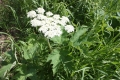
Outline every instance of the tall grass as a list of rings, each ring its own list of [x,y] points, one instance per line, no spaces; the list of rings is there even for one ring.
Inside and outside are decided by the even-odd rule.
[[[120,54],[120,31],[120,0],[107,0],[103,1],[99,0],[63,0],[11,0],[8,4],[4,5],[7,9],[3,8],[1,14],[2,12],[3,18],[0,18],[1,22],[0,27],[5,32],[15,38],[13,39],[11,38],[13,42],[12,41],[12,46],[10,50],[1,55],[1,57],[6,60],[2,60],[2,67],[0,70],[0,75],[1,79],[6,80],[6,79],[11,80],[114,80],[119,80],[120,78],[120,58],[119,60]],[[71,20],[72,26],[73,24],[76,30],[73,34],[72,34],[63,39],[65,39],[65,40],[62,44],[58,44],[53,42],[54,41],[47,41],[45,37],[41,34],[35,28],[31,27],[30,23],[26,16],[27,12],[35,9],[39,7],[43,7],[45,10],[53,12],[54,14],[58,14],[67,16]],[[53,47],[52,48],[52,52],[49,48],[51,48],[49,46]]]

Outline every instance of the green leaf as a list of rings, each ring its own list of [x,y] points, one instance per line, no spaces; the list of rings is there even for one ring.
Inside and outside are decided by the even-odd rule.
[[[6,76],[7,72],[8,72],[16,65],[16,61],[15,61],[11,64],[10,64],[3,66],[0,70],[0,78],[4,78]]]
[[[10,71],[12,64],[7,64],[9,65],[3,66],[0,70],[0,77],[3,78],[5,77],[7,71]]]
[[[52,68],[53,72],[53,76],[56,72],[58,67],[58,65],[60,62],[60,51],[58,49],[54,49],[49,55],[47,59],[47,62],[51,60],[51,64],[53,64]]]
[[[88,29],[87,30],[86,26],[81,26],[84,27],[79,29],[79,31],[78,29],[72,38],[69,40],[74,43],[75,42],[79,39],[79,37],[83,35]]]
[[[23,57],[26,59],[30,59],[31,57],[29,53],[28,52],[27,46],[29,46],[25,43],[22,47],[23,53]]]
[[[17,73],[15,74],[14,75],[13,79],[18,80],[26,80],[26,78],[30,78],[30,80],[37,80],[37,75],[36,74],[37,72],[36,67],[26,66],[26,64],[23,64],[19,66],[16,70]],[[30,63],[29,65],[31,65]]]
[[[105,28],[109,31],[113,31],[115,30],[111,27],[113,26],[109,26]]]
[[[65,49],[66,50],[61,49],[63,50],[60,50],[60,56],[61,54],[60,59],[64,67],[64,69],[66,72],[67,73],[75,69],[73,68],[74,64],[72,61],[72,57],[69,55],[69,51]]]
[[[32,59],[34,57],[34,53],[35,53],[38,47],[38,44],[36,43],[32,43],[30,40],[26,45],[26,43],[21,41],[22,44],[23,56],[26,60],[28,59]]]
[[[28,47],[28,54],[26,54],[30,57],[28,58],[33,58],[36,51],[37,51],[38,45],[39,44],[35,43],[33,44],[29,44]]]
[[[22,75],[16,80],[26,80],[26,76]]]
[[[51,52],[53,53],[50,53],[47,59],[47,62],[51,60],[51,64],[53,64],[52,68],[53,72],[53,76],[57,71],[58,68],[59,70],[59,64],[63,64],[64,68],[64,69],[66,72],[72,70],[73,70],[73,63],[71,62],[72,58],[68,55],[70,53],[66,50],[64,50],[60,49],[62,50],[55,49]]]
[[[12,62],[15,61],[15,56],[13,51],[11,49],[10,51],[6,51],[4,54],[9,60],[10,61]]]
[[[17,80],[26,80],[27,77],[33,77],[33,73],[31,72],[32,73],[24,74],[18,74],[15,76]],[[32,78],[33,79],[29,78],[32,80],[36,80],[35,76],[34,79]]]
[[[56,36],[52,38],[49,39],[51,40],[55,43],[60,44],[62,44],[62,40],[61,36]]]

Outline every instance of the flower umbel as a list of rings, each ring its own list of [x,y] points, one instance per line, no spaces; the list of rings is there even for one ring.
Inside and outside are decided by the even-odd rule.
[[[37,20],[39,19],[34,18],[34,19],[29,22],[31,23],[33,27],[41,26],[41,21]]]
[[[31,18],[30,22],[33,27],[39,27],[39,29],[38,30],[43,33],[45,37],[50,38],[52,38],[56,36],[61,36],[64,30],[68,32],[67,33],[73,32],[74,30],[74,28],[71,24],[70,26],[70,22],[68,18],[69,17],[62,16],[61,18],[59,14],[53,14],[53,13],[49,11],[45,13],[45,10],[42,8],[36,8],[38,9],[34,11],[34,10],[28,12],[27,15],[28,18]]]
[[[44,14],[45,10],[42,8],[37,8],[37,10],[36,11],[40,14]]]
[[[35,11],[31,10],[33,11],[29,11],[27,14],[28,19],[29,18],[33,18],[37,16],[35,15],[37,15]]]
[[[74,31],[74,27],[71,25],[66,25],[65,28],[65,30],[69,33]]]
[[[53,14],[53,13],[49,11],[50,12],[46,12],[46,16],[52,16]]]

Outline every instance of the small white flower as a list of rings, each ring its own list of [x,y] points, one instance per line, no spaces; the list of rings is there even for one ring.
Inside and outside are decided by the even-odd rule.
[[[51,23],[55,20],[53,18],[49,17],[50,18],[46,18],[44,21],[47,23],[45,24],[51,25]]]
[[[51,22],[51,26],[56,26],[57,24],[55,22]]]
[[[43,33],[45,37],[50,38],[52,38],[56,36],[60,36],[62,33],[60,26],[56,25],[57,24],[53,25],[46,24],[46,25],[40,27],[39,30],[39,31]]]
[[[39,31],[45,34],[48,30],[48,27],[44,26],[41,26],[39,29]]]
[[[46,16],[52,16],[54,14],[52,12],[48,11],[47,13],[46,11]]]
[[[54,31],[48,31],[44,34],[45,36],[45,37],[49,38],[53,38],[55,35],[56,34],[52,32]]]
[[[66,24],[66,22],[61,20],[60,22],[59,20],[59,23],[60,25],[65,26]]]
[[[65,23],[69,22],[69,21],[68,17],[62,16],[61,21],[65,22]]]
[[[37,14],[37,19],[44,20],[48,18],[42,14]]]
[[[46,21],[44,20],[41,21],[41,26],[45,26],[46,25]]]
[[[34,27],[41,26],[42,25],[41,21],[37,20],[39,19],[34,18],[34,19],[30,21],[31,25]]]
[[[53,21],[57,24],[60,23],[60,20],[57,19]]]
[[[53,25],[48,26],[49,30],[51,31],[56,30],[60,30],[59,26],[55,24]]]
[[[61,36],[62,35],[62,31],[60,30],[58,30],[56,34],[56,36]]]
[[[51,38],[56,37],[54,36],[59,36],[63,33],[62,32],[61,30],[51,30],[53,31],[49,30],[51,31],[47,31],[45,34],[46,37]]]
[[[54,18],[50,17],[45,20],[47,20],[51,22],[54,22]]]
[[[27,14],[28,19],[29,18],[33,18],[37,16],[35,15],[37,15],[35,11],[31,10],[33,11],[29,11]]]
[[[44,14],[45,10],[42,8],[37,8],[37,10],[36,11],[41,14]]]
[[[71,25],[66,25],[65,28],[65,30],[69,33],[74,31],[74,27]]]
[[[60,19],[60,15],[56,14],[52,16],[54,17],[52,18],[56,19]]]

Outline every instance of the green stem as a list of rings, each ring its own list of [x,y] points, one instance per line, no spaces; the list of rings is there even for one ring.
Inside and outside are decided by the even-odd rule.
[[[48,46],[50,50],[51,52],[52,50],[52,48],[50,44],[49,39],[47,39]]]

